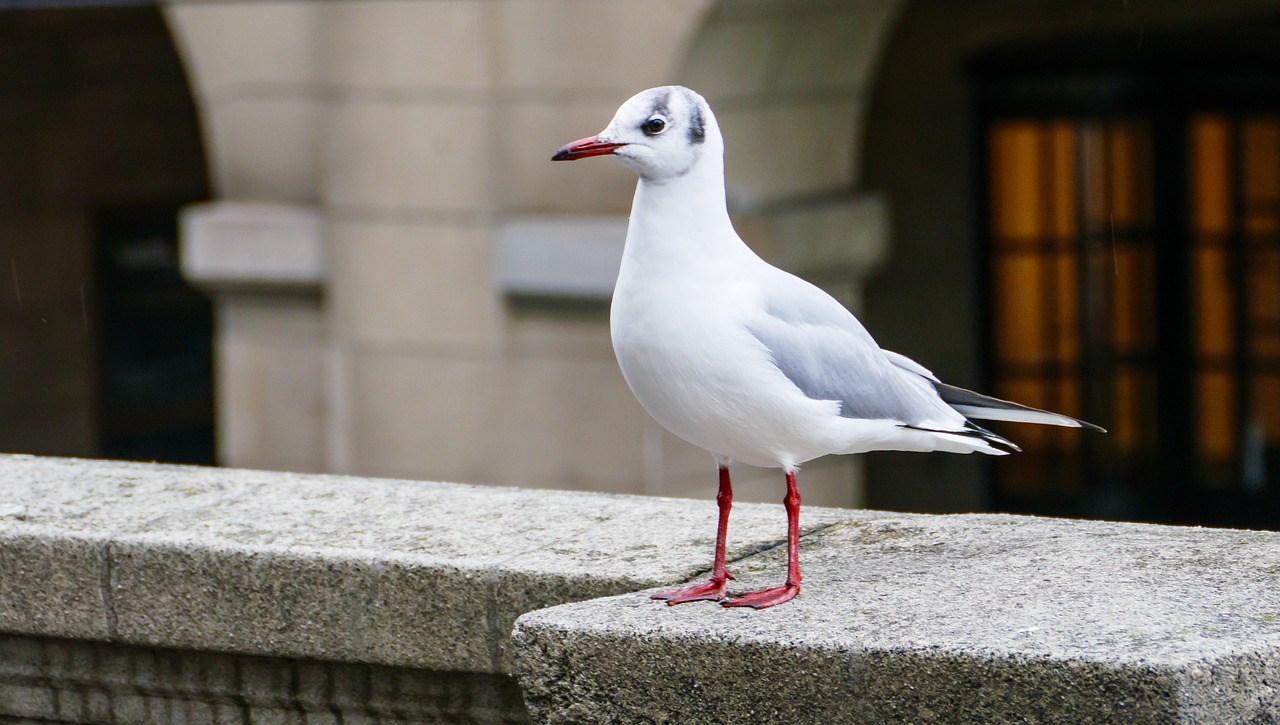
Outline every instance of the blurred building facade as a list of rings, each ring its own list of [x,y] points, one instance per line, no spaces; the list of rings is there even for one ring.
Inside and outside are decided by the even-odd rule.
[[[162,20],[153,57],[182,60],[192,112],[159,112],[174,128],[149,133],[189,155],[164,159],[156,190],[131,189],[95,166],[96,182],[138,209],[198,201],[182,218],[183,272],[214,301],[217,460],[225,465],[688,496],[710,496],[715,486],[711,458],[664,433],[633,401],[611,358],[604,298],[635,178],[614,162],[551,164],[557,146],[601,129],[621,102],[641,88],[686,83],[708,97],[726,134],[729,200],[742,235],[766,258],[825,287],[858,313],[884,346],[912,356],[950,382],[1023,398],[1117,428],[1104,440],[1000,429],[1029,448],[1022,469],[969,457],[885,455],[815,461],[804,469],[806,503],[976,511],[996,505],[1061,513],[1141,516],[1170,448],[1193,451],[1178,466],[1204,468],[1216,454],[1232,472],[1280,447],[1280,423],[1269,419],[1268,278],[1255,282],[1259,303],[1221,301],[1237,328],[1257,316],[1258,339],[1234,332],[1213,365],[1196,363],[1193,320],[1155,318],[1176,297],[1177,269],[1156,273],[1156,252],[1171,237],[1191,245],[1187,229],[1160,237],[1147,195],[1160,177],[1140,162],[1154,154],[1148,86],[1183,77],[1187,54],[1209,59],[1239,45],[1238,70],[1251,69],[1279,35],[1272,2],[1159,3],[902,0],[675,0],[644,6],[595,0],[362,0],[347,2],[178,2],[126,12]],[[27,439],[0,421],[4,447],[100,456],[108,412],[102,369],[103,271],[85,271],[82,284],[61,275],[55,303],[85,318],[59,317],[77,366],[61,396],[84,403],[82,437],[58,450],[41,450],[40,395],[28,400]],[[1210,129],[1268,144],[1268,108],[1208,107]],[[65,30],[76,74],[129,79],[144,71],[116,66],[113,47],[76,44],[82,29]],[[62,248],[72,234],[7,233],[12,258]],[[740,471],[742,497],[772,501],[782,493],[775,472]],[[15,341],[38,332],[28,297],[3,300]],[[1111,277],[1091,275],[1100,233],[1122,227]],[[1223,399],[1234,401],[1213,426],[1160,426],[1161,414],[1197,415]],[[51,346],[14,371],[12,388],[36,386]],[[1258,250],[1257,269],[1268,269],[1266,222],[1239,218],[1262,242],[1221,242]],[[43,20],[19,23],[0,10],[6,52]],[[104,218],[107,201],[76,199],[63,217]],[[1188,486],[1241,490],[1248,476],[1232,474]],[[15,209],[30,206],[27,177],[10,176]],[[1183,308],[1206,287],[1182,269]],[[5,135],[9,155],[27,154],[29,131]],[[113,227],[72,244],[90,258]],[[67,113],[63,105],[20,121],[26,130]],[[7,93],[42,94],[14,72]],[[134,98],[130,113],[158,115],[156,103]],[[62,178],[89,149],[48,172]],[[1098,177],[1095,162],[1129,169]],[[1081,102],[1049,107],[1036,94]],[[1256,173],[1266,201],[1269,166]],[[1172,346],[1182,363],[1156,358]]]

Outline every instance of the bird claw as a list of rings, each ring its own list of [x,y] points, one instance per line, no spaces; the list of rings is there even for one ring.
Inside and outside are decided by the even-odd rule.
[[[725,607],[749,607],[759,610],[787,602],[794,598],[799,592],[799,584],[787,584],[783,586],[745,593],[739,597],[722,601],[721,605]]]
[[[665,601],[669,606],[677,604],[695,601],[719,601],[725,598],[726,581],[713,579],[704,583],[656,593],[651,595],[651,599]],[[727,579],[732,579],[732,576],[726,575]]]

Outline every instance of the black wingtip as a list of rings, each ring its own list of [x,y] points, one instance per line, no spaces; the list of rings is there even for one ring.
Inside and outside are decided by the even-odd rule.
[[[1006,448],[1013,452],[1019,452],[1023,450],[1011,441],[970,421],[966,421],[965,428],[960,430],[950,430],[931,428],[907,424],[900,424],[899,427],[919,431],[956,435],[981,439],[994,447]]]

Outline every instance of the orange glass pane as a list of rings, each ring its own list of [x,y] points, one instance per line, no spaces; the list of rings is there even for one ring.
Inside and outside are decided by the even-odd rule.
[[[1194,278],[1194,305],[1197,351],[1201,356],[1224,356],[1231,353],[1233,346],[1233,320],[1231,307],[1233,296],[1230,286],[1226,251],[1221,247],[1198,246],[1193,252],[1192,258]]]
[[[1051,167],[1052,200],[1050,224],[1059,249],[1070,249],[1074,247],[1078,229],[1076,165],[1076,132],[1073,124],[1066,122],[1055,122],[1048,126],[1050,163]]]
[[[1113,377],[1112,421],[1109,430],[1117,449],[1125,453],[1131,453],[1138,449],[1141,418],[1139,375],[1128,365],[1118,368]]]
[[[1042,361],[1046,358],[1044,321],[1043,274],[1041,259],[1035,255],[1006,253],[993,260],[994,303],[993,322],[996,333],[996,357],[999,362],[1030,364]]]
[[[1189,150],[1192,229],[1197,232],[1208,234],[1225,234],[1231,229],[1230,122],[1226,116],[1204,114],[1195,117],[1191,123],[1189,136],[1190,146]]]
[[[1138,141],[1135,128],[1128,124],[1117,124],[1108,129],[1110,190],[1110,203],[1109,226],[1122,228],[1131,226],[1139,219],[1139,204],[1137,196],[1136,179],[1138,148]]]
[[[998,242],[1002,239],[1033,238],[1043,233],[1040,181],[1042,170],[1041,143],[1042,135],[1038,124],[1031,121],[1009,121],[992,125],[989,134],[990,185],[991,194],[990,205],[992,230]]]
[[[1197,377],[1196,385],[1197,395],[1197,441],[1201,456],[1208,461],[1217,462],[1228,460],[1234,455],[1236,438],[1235,421],[1234,375],[1224,372],[1202,372]]]

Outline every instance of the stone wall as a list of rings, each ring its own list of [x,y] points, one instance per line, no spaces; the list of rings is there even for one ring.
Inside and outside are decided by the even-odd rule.
[[[679,491],[675,479],[715,489],[712,459],[665,434],[633,401],[612,358],[605,317],[597,306],[523,307],[509,304],[494,279],[493,247],[498,226],[507,219],[626,214],[635,179],[611,162],[567,168],[548,159],[561,143],[601,129],[621,101],[643,88],[671,81],[707,0],[678,0],[636,14],[624,4],[574,0],[529,3],[480,0],[361,0],[318,3],[268,0],[242,3],[171,2],[163,8],[186,65],[204,126],[217,203],[310,210],[327,263],[307,304],[276,289],[227,291],[216,277],[199,281],[218,290],[221,460],[225,465],[633,492]]]
[[[43,722],[86,723],[292,723],[299,725],[337,725],[341,723],[524,723],[529,719],[514,679],[500,674],[463,673],[316,660],[254,656],[0,634],[0,723],[21,719]]]
[[[218,295],[220,460],[225,465],[670,495],[713,496],[716,483],[712,458],[664,431],[634,402],[613,360],[604,308],[612,278],[584,303],[574,284],[509,295],[502,252],[512,232],[551,226],[558,241],[588,224],[590,244],[616,253],[636,179],[617,163],[551,164],[549,155],[564,142],[600,131],[623,100],[646,87],[683,81],[708,96],[731,136],[729,190],[743,235],[766,256],[829,287],[842,301],[857,307],[862,280],[881,258],[887,233],[883,200],[856,189],[859,136],[875,65],[900,2],[725,2],[677,0],[645,8],[587,0],[358,0],[215,3],[173,1],[163,5],[203,120],[217,208],[275,207],[312,212],[326,264],[307,300],[270,290],[228,289],[218,278],[192,277]],[[840,506],[859,503],[860,481],[855,459],[829,459],[809,467],[810,501]],[[744,467],[736,471],[743,500],[774,500],[778,477]]]
[[[710,555],[716,515],[715,502],[176,466],[0,456],[0,722],[553,722],[1273,722],[1280,719],[1280,534],[992,515],[935,516],[814,508],[802,512],[804,590],[794,602],[765,611],[727,610],[709,602],[668,607],[647,598],[648,590],[700,577]],[[780,505],[736,505],[728,540],[734,591],[774,584],[784,575]]]

